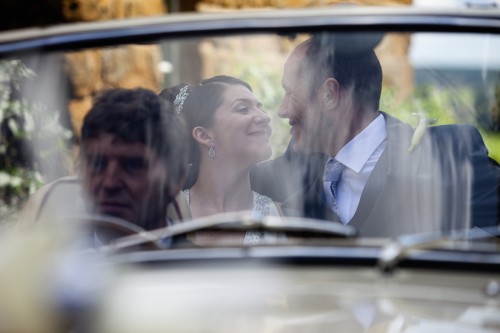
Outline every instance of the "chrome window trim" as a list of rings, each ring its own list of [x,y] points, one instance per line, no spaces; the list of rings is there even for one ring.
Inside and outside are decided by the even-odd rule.
[[[163,37],[175,37],[198,36],[212,34],[256,33],[269,31],[284,33],[300,30],[307,31],[316,31],[327,28],[331,30],[377,30],[422,31],[493,32],[500,33],[500,10],[477,10],[453,9],[439,10],[426,8],[404,7],[380,7],[346,8],[332,7],[334,8],[259,10],[217,13],[170,14],[158,17],[82,23],[76,23],[4,32],[0,34],[0,55],[44,49],[61,49],[118,44],[130,42],[150,42]]]

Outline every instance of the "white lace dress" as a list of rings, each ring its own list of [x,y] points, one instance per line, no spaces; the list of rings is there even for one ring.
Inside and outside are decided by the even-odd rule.
[[[272,216],[280,216],[279,210],[274,202],[268,197],[264,195],[260,194],[256,192],[252,192],[253,194],[253,207],[252,211],[265,216],[271,215]],[[251,231],[246,231],[244,239],[244,245],[254,245],[263,242],[271,242],[277,239],[276,233],[269,232]],[[189,190],[184,190],[183,192],[186,197],[188,204],[190,201],[190,195]]]

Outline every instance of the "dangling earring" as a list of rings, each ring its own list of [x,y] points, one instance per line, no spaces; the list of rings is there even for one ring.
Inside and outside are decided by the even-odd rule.
[[[210,161],[213,161],[215,157],[216,154],[214,145],[212,144],[211,143],[208,151],[208,156]]]

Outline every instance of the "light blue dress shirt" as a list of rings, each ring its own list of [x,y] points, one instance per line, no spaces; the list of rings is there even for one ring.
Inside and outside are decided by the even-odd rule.
[[[381,113],[362,131],[357,135],[342,148],[334,158],[346,166],[337,184],[337,203],[340,213],[340,219],[345,225],[351,220],[355,213],[360,201],[361,194],[371,173],[383,152],[387,144],[387,135],[385,119]],[[331,191],[325,191],[325,195],[328,201],[332,196]]]

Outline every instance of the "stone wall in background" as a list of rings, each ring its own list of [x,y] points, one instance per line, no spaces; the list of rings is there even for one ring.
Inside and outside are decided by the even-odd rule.
[[[144,87],[158,92],[162,85],[162,77],[157,70],[157,65],[161,59],[161,51],[157,45],[131,45],[129,46],[108,48],[70,53],[65,56],[65,69],[73,88],[68,108],[70,113],[71,123],[76,133],[79,133],[83,119],[92,104],[92,100],[100,90],[119,87],[125,88]],[[162,15],[166,13],[167,9],[164,0],[62,0],[62,10],[65,20],[69,22],[97,21],[138,17]]]
[[[164,0],[62,0],[62,9],[65,20],[70,21],[96,21],[127,18],[136,17],[140,17],[160,15],[166,13],[166,6]]]
[[[392,88],[396,91],[395,102],[397,104],[402,102],[406,99],[413,89],[413,71],[408,59],[408,54],[410,43],[410,37],[406,34],[392,34],[385,37],[381,44],[377,47],[376,52],[380,59],[382,66],[387,69],[384,73],[384,86]],[[409,5],[413,2],[410,0],[355,0],[351,1],[339,0],[202,0],[198,3],[197,10],[203,12],[212,12],[267,7],[275,8],[298,7],[326,6],[355,4],[358,5]],[[201,49],[203,60],[205,64],[202,76],[207,77],[220,70],[216,65],[228,67],[231,64],[226,61],[218,61],[230,47],[226,45],[226,50],[218,50],[206,43]],[[278,44],[277,52],[281,52],[285,54],[277,54],[275,58],[282,58],[291,51],[294,45],[301,41],[298,39],[287,46]],[[233,52],[239,46],[233,45]],[[256,48],[261,47],[255,42]],[[269,52],[269,48],[265,49]]]
[[[163,86],[162,78],[155,67],[161,57],[161,50],[155,46],[137,46],[117,47],[98,50],[91,50],[67,54],[63,65],[72,86],[68,106],[72,126],[78,135],[82,120],[96,94],[102,89],[116,87],[124,87],[131,88],[139,85],[157,91]],[[20,28],[34,25],[39,26],[68,22],[96,21],[159,15],[166,14],[166,0],[15,0],[4,4],[0,19],[0,29]],[[409,44],[409,37],[402,35],[386,39],[377,50],[383,63],[399,64],[397,68],[390,65],[394,72],[386,72],[384,84],[397,87],[403,101],[407,91],[411,91],[413,76],[411,68],[406,60]],[[179,6],[182,11],[189,11],[195,9],[199,11],[212,11],[270,7],[275,8],[321,6],[329,6],[347,2],[338,0],[191,0],[179,1]],[[231,66],[230,62],[219,60],[224,50],[241,47],[245,50],[252,47],[248,45],[226,45],[220,50],[208,41],[198,46],[191,46],[185,51],[202,59],[199,77],[193,74],[193,67],[187,70],[192,81],[219,73],[225,69],[220,66]],[[268,57],[271,67],[281,69],[282,64],[280,60],[289,53],[295,42],[282,41],[273,47],[277,55]],[[410,4],[412,0],[356,0],[348,2],[365,5],[381,5]],[[257,41],[254,45],[257,49],[261,47]],[[11,13],[23,13],[23,15],[11,15]],[[234,61],[241,61],[235,56]]]
[[[93,99],[100,90],[119,87],[126,88],[144,87],[158,92],[162,86],[162,77],[157,69],[157,65],[161,60],[161,50],[155,45],[131,45],[127,46],[93,50],[87,50],[65,54],[65,69],[72,86],[72,93],[70,97],[69,108],[71,123],[76,133],[79,133],[83,119],[92,104]]]
[[[90,108],[93,98],[101,89],[119,87],[131,88],[141,86],[157,91],[162,87],[162,77],[156,69],[161,56],[161,51],[157,46],[145,45],[118,47],[96,50],[89,50],[67,54],[61,64],[71,84],[70,96],[63,96],[69,100],[68,109],[61,112],[69,112],[70,123],[78,137],[83,117]],[[0,30],[17,29],[35,26],[45,26],[63,23],[74,22],[100,21],[149,16],[163,15],[168,11],[164,0],[16,0],[12,1],[4,1],[0,15]]]
[[[211,5],[226,8],[254,8],[271,7],[276,8],[299,7],[324,6],[336,4],[349,4],[353,3],[361,5],[398,5],[396,4],[406,5],[411,4],[412,0],[334,0],[200,0],[198,4]]]

